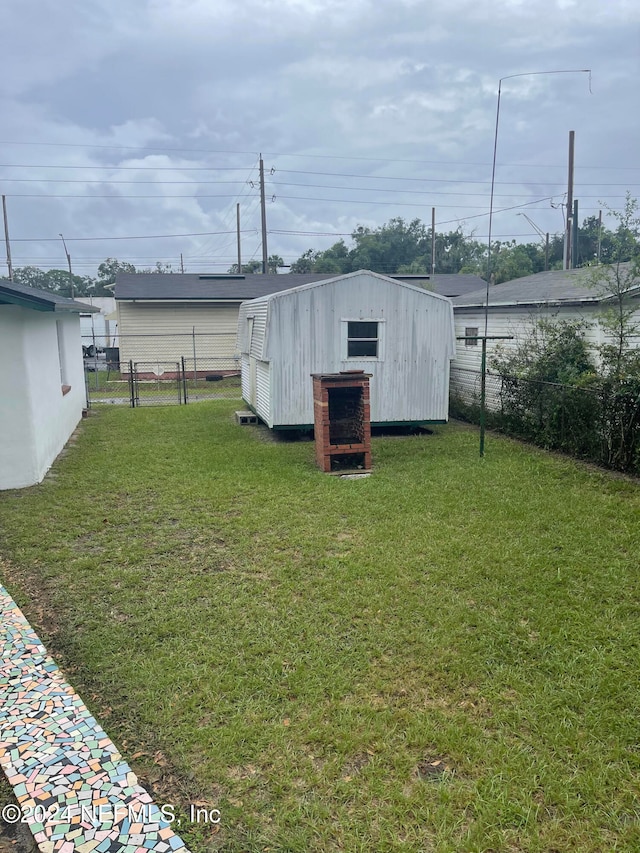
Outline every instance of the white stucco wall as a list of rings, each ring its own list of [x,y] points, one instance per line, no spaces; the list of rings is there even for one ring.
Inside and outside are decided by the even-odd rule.
[[[15,306],[0,305],[0,357],[3,369],[0,373],[0,489],[20,488],[40,482],[79,422],[86,400],[78,315],[36,311]],[[60,323],[65,382],[72,389],[64,396],[62,390],[56,322]]]

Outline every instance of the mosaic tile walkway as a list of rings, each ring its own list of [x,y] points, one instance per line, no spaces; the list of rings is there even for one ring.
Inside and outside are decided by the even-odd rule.
[[[13,788],[22,815],[26,819],[42,853],[151,853],[189,852],[166,818],[171,816],[156,806],[106,734],[68,683],[7,591],[0,584],[0,764]],[[15,823],[14,815],[5,813],[5,818]]]

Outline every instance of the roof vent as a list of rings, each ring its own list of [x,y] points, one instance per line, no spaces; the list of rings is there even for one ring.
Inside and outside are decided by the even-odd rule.
[[[203,274],[198,276],[199,280],[244,280],[246,275],[239,274]]]

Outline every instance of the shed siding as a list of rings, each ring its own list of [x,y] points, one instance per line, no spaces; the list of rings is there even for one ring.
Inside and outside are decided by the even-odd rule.
[[[370,373],[371,417],[373,422],[446,420],[448,415],[449,363],[454,354],[452,309],[449,300],[372,274],[361,273],[274,295],[242,306],[241,317],[250,311],[254,313],[254,347],[259,348],[255,325],[258,315],[269,304],[262,355],[270,364],[270,372],[263,370],[257,373],[258,394],[263,396],[265,409],[269,399],[270,426],[313,424],[312,373],[357,369]],[[345,320],[377,320],[383,332],[382,358],[345,358],[344,344]]]
[[[270,369],[269,363],[256,360],[256,398],[255,409],[260,418],[271,427],[273,423],[271,415]]]
[[[249,372],[249,355],[244,353],[241,356],[241,390],[243,399],[252,406],[256,406],[254,402],[250,397]]]
[[[268,302],[261,302],[254,304],[252,313],[254,318],[252,338],[250,342],[250,353],[256,358],[261,360],[264,356],[264,343],[266,332],[268,309]]]

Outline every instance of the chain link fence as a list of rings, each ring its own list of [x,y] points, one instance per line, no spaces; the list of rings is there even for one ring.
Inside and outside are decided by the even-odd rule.
[[[104,404],[128,405],[134,407],[152,405],[179,405],[210,399],[241,399],[240,362],[233,354],[236,337],[226,334],[162,334],[119,336],[110,342],[115,346],[98,346],[89,335],[82,339],[88,406]],[[125,360],[123,354],[131,356]]]
[[[598,386],[582,387],[489,373],[486,377],[486,417],[487,425],[507,434],[548,449],[557,450],[619,470],[640,475],[640,381],[603,381]],[[450,415],[479,424],[481,372],[452,367],[450,383]]]

